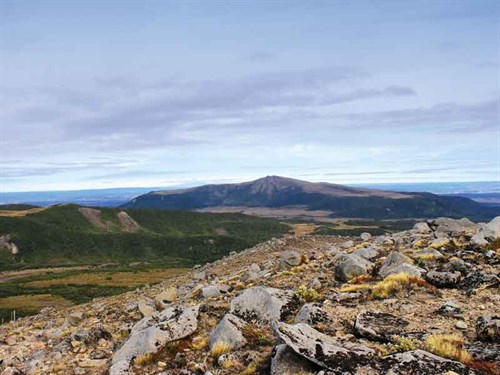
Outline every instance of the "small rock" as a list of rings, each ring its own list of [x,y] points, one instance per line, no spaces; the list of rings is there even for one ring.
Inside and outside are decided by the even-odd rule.
[[[216,284],[207,286],[201,288],[201,295],[203,298],[216,297],[220,296],[229,292],[230,288],[228,285],[222,284]]]
[[[464,321],[460,320],[455,323],[455,327],[461,330],[465,330],[467,329],[467,325]]]
[[[383,342],[391,341],[393,335],[401,335],[404,331],[405,327],[410,323],[405,320],[388,313],[364,311],[358,314],[354,326],[354,330],[359,336],[373,340]]]
[[[301,254],[299,252],[295,251],[285,251],[281,254],[280,261],[280,269],[282,270],[286,270],[299,265],[302,263],[303,258]]]
[[[419,222],[414,225],[412,231],[416,233],[423,234],[428,234],[432,232],[431,228],[429,226],[426,222]]]
[[[460,374],[473,374],[471,369],[459,362],[446,359],[422,350],[414,350],[401,353],[393,354],[382,358],[380,362],[380,367],[384,374],[392,373],[393,374],[442,374],[447,371],[454,371]]]
[[[178,296],[176,287],[172,286],[163,291],[159,294],[155,296],[155,300],[160,303],[164,304],[168,304],[177,300]]]
[[[143,317],[148,317],[152,315],[152,314],[156,312],[156,308],[155,304],[153,300],[149,298],[140,300],[137,305],[138,310],[139,310]]]
[[[442,272],[431,270],[425,275],[425,279],[431,284],[437,287],[444,288],[453,288],[457,287],[457,286],[460,281],[462,277],[461,273],[457,271],[453,272]]]
[[[386,277],[392,274],[406,273],[413,276],[421,276],[425,271],[422,269],[413,265],[413,261],[408,257],[401,253],[393,251],[386,257],[382,263],[381,267],[378,272],[381,277]]]
[[[444,316],[456,318],[460,318],[462,315],[462,310],[453,302],[449,301],[447,302],[446,302],[436,310],[436,314],[437,313]]]
[[[362,248],[355,250],[352,254],[360,256],[368,260],[372,261],[376,259],[379,255],[379,252],[375,249],[371,247],[367,247],[369,248]]]
[[[66,320],[70,325],[75,326],[79,324],[83,319],[83,312],[72,312],[66,316]]]

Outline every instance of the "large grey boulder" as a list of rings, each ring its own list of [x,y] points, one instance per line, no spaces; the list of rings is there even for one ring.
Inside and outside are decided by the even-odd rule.
[[[434,233],[436,238],[442,237],[453,236],[458,236],[464,234],[474,234],[477,230],[478,226],[467,218],[463,218],[458,220],[454,219],[446,218],[436,218],[438,219],[429,220],[428,222],[431,228],[434,229]]]
[[[352,254],[348,254],[341,257],[335,266],[335,275],[337,279],[344,282],[348,281],[357,276],[369,274],[375,265],[369,261],[358,255]]]
[[[488,342],[500,342],[500,316],[483,315],[483,316],[478,317],[475,324],[476,332],[478,339]]]
[[[387,342],[391,341],[394,335],[401,335],[404,331],[409,322],[405,320],[388,313],[364,311],[358,314],[355,322],[354,329],[357,335],[374,341]]]
[[[428,234],[432,232],[432,230],[426,222],[419,222],[415,224],[412,229],[412,232],[420,234]]]
[[[201,295],[203,298],[216,297],[220,296],[229,292],[230,288],[228,285],[222,284],[213,284],[201,288]]]
[[[364,248],[356,249],[352,254],[356,255],[368,260],[372,261],[376,259],[379,255],[378,251],[372,247],[366,247],[368,248]]]
[[[410,258],[403,254],[398,252],[391,252],[382,263],[381,267],[377,273],[382,277],[386,277],[392,274],[406,273],[412,276],[421,276],[425,271],[422,269],[413,265],[413,262]]]
[[[209,344],[210,348],[211,348],[218,343],[224,343],[235,349],[239,348],[245,345],[247,341],[243,335],[242,331],[245,327],[246,324],[243,320],[232,314],[228,313],[221,320],[211,333],[209,339]]]
[[[266,322],[270,322],[284,318],[297,304],[297,300],[293,291],[259,286],[247,289],[237,297],[231,301],[231,312],[245,320],[257,319]]]
[[[281,254],[280,259],[280,269],[282,270],[286,270],[299,265],[302,263],[302,256],[299,252],[295,251],[285,251]]]
[[[500,238],[500,216],[497,216],[488,223],[486,224],[486,228],[490,230],[493,237],[494,236],[496,240],[496,238]]]
[[[393,354],[382,358],[379,365],[384,374],[406,375],[407,374],[419,375],[436,374],[444,374],[449,371],[452,371],[464,375],[474,374],[474,372],[468,367],[459,362],[443,358],[423,350],[414,350],[401,353]]]
[[[322,309],[321,304],[317,303],[308,303],[304,304],[297,314],[294,321],[296,323],[304,323],[308,324],[313,325],[318,323],[327,321],[327,316],[324,310]]]
[[[355,372],[357,368],[368,363],[376,352],[374,350],[365,346],[348,342],[341,343],[333,338],[318,331],[306,324],[302,323],[291,325],[280,322],[274,322],[273,328],[277,336],[298,354],[315,363],[330,370],[335,371]]]
[[[114,354],[109,374],[112,375],[118,375],[127,374],[132,360],[138,356],[154,354],[161,350],[167,343],[187,337],[196,331],[198,324],[197,320],[199,311],[199,305],[189,307],[170,307],[157,314],[142,319],[134,326],[128,339],[122,347]]]
[[[299,355],[286,345],[282,344],[276,346],[273,351],[271,358],[271,375],[287,375],[303,373],[316,373],[320,368],[319,366]]]

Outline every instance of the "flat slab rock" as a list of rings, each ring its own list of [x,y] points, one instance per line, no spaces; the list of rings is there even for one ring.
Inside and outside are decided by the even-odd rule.
[[[120,375],[127,374],[132,361],[137,357],[142,355],[153,354],[159,351],[169,342],[187,337],[196,331],[198,325],[197,321],[199,310],[199,305],[189,307],[171,307],[164,310],[160,313],[141,319],[133,328],[130,337],[120,349],[113,355],[112,364],[109,375]]]
[[[257,319],[262,321],[269,322],[283,319],[296,306],[298,302],[293,291],[262,287],[258,286],[247,289],[237,297],[232,300],[230,312],[235,315],[240,317],[245,320]]]
[[[379,363],[379,370],[383,371],[382,373],[386,374],[390,373],[396,375],[406,375],[408,374],[417,375],[444,374],[449,371],[452,371],[462,375],[471,375],[476,373],[471,368],[459,362],[443,358],[423,350],[416,350],[390,355],[382,358]]]
[[[358,314],[355,322],[354,329],[359,336],[372,340],[383,342],[390,342],[393,335],[400,335],[404,333],[405,328],[410,322],[387,313],[366,311]]]
[[[367,364],[375,353],[373,349],[360,345],[347,342],[343,343],[337,341],[333,338],[318,331],[306,324],[302,323],[291,325],[280,322],[274,322],[273,328],[277,336],[296,353],[324,368],[334,371],[349,371],[354,372],[359,367]]]

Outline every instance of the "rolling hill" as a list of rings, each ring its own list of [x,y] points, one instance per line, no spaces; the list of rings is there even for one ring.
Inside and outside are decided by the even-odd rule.
[[[287,232],[290,227],[275,220],[235,214],[218,214],[141,209],[91,208],[71,204],[52,206],[47,208],[17,207],[13,211],[0,210],[0,242],[0,270],[16,268],[90,264],[102,264],[108,262],[125,263],[135,261],[149,262],[168,266],[199,263],[216,259],[232,251],[243,249]],[[11,240],[20,251],[13,255],[6,244]]]
[[[493,210],[469,199],[461,197],[442,196],[429,193],[421,193],[395,192],[380,190],[350,187],[327,183],[314,183],[276,176],[268,176],[254,181],[234,184],[206,185],[188,189],[155,191],[139,196],[123,206],[130,208],[152,208],[172,210],[190,210],[223,211],[232,207],[243,212],[248,208],[264,207],[272,209],[295,208],[303,213],[309,211],[326,211],[328,217],[351,217],[381,219],[448,216],[454,218],[467,217],[479,220],[486,220],[496,215]]]

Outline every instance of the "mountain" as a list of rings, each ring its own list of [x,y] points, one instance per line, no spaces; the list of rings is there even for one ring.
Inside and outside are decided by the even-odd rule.
[[[187,189],[155,191],[139,196],[122,206],[132,208],[152,208],[174,210],[197,210],[214,211],[231,208],[240,209],[262,207],[277,209],[298,209],[303,215],[310,211],[326,211],[328,217],[352,217],[381,219],[442,216],[453,217],[468,217],[481,220],[496,216],[492,208],[488,208],[467,198],[443,196],[427,193],[405,192],[396,192],[372,189],[350,187],[322,182],[315,183],[277,176],[268,176],[254,181],[234,184],[207,185]]]
[[[290,230],[289,226],[270,219],[234,214],[219,214],[137,209],[92,208],[69,204],[43,208],[16,206],[6,206],[12,210],[0,209],[0,269],[89,264],[102,264],[108,262],[125,263],[135,261],[144,261],[166,265],[199,263],[220,257],[232,251],[242,249],[273,237],[278,237]],[[17,253],[13,254],[12,248],[17,249]]]

